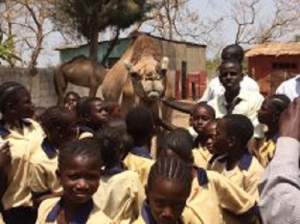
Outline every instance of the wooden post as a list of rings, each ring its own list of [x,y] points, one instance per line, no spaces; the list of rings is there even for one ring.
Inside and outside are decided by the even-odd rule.
[[[187,97],[187,63],[186,61],[182,61],[181,68],[181,82],[182,88],[181,87],[182,94],[181,92],[182,96],[182,99],[186,99]]]

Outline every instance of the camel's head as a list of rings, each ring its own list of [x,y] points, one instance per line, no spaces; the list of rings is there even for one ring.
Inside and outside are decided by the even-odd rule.
[[[168,67],[169,61],[168,57],[164,57],[161,62],[157,61],[152,57],[145,57],[140,60],[134,65],[129,63],[125,63],[126,68],[127,68],[132,81],[133,86],[135,91],[137,95],[145,100],[150,101],[154,101],[159,99],[163,97],[165,92],[166,86],[166,75]]]

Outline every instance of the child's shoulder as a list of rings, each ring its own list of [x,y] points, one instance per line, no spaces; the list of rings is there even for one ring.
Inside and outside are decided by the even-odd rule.
[[[124,162],[127,167],[129,163],[130,164],[135,164],[137,166],[143,166],[141,167],[148,166],[152,166],[154,164],[154,160],[140,156],[136,155],[132,153],[127,153],[129,154],[125,157]]]

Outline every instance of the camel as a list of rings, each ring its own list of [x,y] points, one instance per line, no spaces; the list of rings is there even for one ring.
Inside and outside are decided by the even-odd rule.
[[[106,75],[101,86],[102,94],[105,100],[120,103],[123,114],[126,114],[132,106],[141,104],[150,108],[153,112],[155,118],[163,126],[170,128],[169,124],[171,123],[172,111],[171,109],[162,104],[162,99],[175,99],[175,92],[168,78],[168,58],[162,56],[162,47],[161,42],[145,34],[141,34],[132,42],[121,58],[110,70]]]
[[[95,69],[91,60],[84,56],[80,56],[75,58],[70,61],[65,63],[60,66],[56,70],[54,74],[54,82],[55,88],[58,98],[58,105],[61,105],[63,101],[65,91],[69,82],[73,84],[81,86],[90,88],[89,95],[92,97],[96,95],[98,88],[102,82],[107,72],[103,65],[97,64]]]

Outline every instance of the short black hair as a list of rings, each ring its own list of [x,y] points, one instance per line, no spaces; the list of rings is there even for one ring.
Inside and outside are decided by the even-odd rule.
[[[7,103],[13,103],[17,101],[16,94],[20,89],[22,89],[26,90],[26,87],[21,84],[17,82],[9,81],[11,82],[5,82],[0,85],[0,112],[4,112],[7,105]]]
[[[224,116],[221,120],[224,122],[225,126],[225,130],[228,136],[232,136],[236,137],[237,140],[241,142],[242,145],[247,145],[248,142],[252,137],[254,133],[254,128],[252,123],[250,119],[247,117],[243,115],[239,114],[231,114]]]
[[[132,146],[133,145],[132,140],[124,128],[120,127],[111,127],[107,125],[102,129],[102,130],[98,131],[96,135],[98,140],[99,140],[101,147],[101,152],[104,164],[106,168],[110,168],[114,166],[119,163],[120,163],[120,154],[123,154],[128,153]]]
[[[276,94],[274,95],[273,95],[268,98],[270,101],[272,105],[276,111],[276,113],[280,114],[288,107],[291,102],[291,101],[286,95],[282,94]]]
[[[76,110],[77,114],[81,119],[89,117],[91,112],[91,106],[93,102],[98,101],[104,102],[101,98],[95,97],[82,97],[79,101],[76,107]]]
[[[98,139],[92,138],[83,138],[85,139],[77,140],[68,143],[60,150],[58,160],[58,165],[59,169],[62,169],[63,165],[68,161],[79,156],[86,156],[95,159],[100,168],[101,167],[103,166],[103,162],[101,152],[101,146],[97,140]]]
[[[232,44],[225,47],[222,51],[221,56],[222,60],[226,60],[230,59],[239,61],[241,63],[243,61],[244,57],[244,51],[242,47],[240,45],[236,44]]]
[[[231,59],[227,59],[229,60],[223,60],[220,65],[219,67],[219,71],[221,71],[222,66],[226,65],[224,64],[229,64],[229,63],[233,64],[238,67],[241,72],[243,68],[242,67],[241,61],[240,63],[238,60]]]
[[[195,104],[192,109],[191,113],[191,117],[193,115],[198,108],[202,107],[206,109],[210,115],[212,119],[215,119],[216,115],[215,111],[213,107],[207,104],[207,102],[200,102],[196,104]]]
[[[161,150],[167,150],[167,149],[171,150],[177,154],[181,159],[191,164],[193,164],[194,160],[192,151],[194,144],[193,138],[187,130],[183,128],[178,128],[166,134],[161,147]]]
[[[75,117],[73,120],[74,115],[70,112],[60,108],[61,107],[54,106],[47,109],[46,110],[41,116],[40,118],[41,122],[41,126],[42,126],[44,130],[50,130],[57,126],[64,127],[68,128],[72,121],[74,121]]]
[[[147,107],[143,106],[137,106],[132,108],[131,108],[128,113],[125,120],[126,121],[127,131],[134,139],[136,142],[136,140],[145,139],[152,135],[154,128],[154,122],[153,118],[152,113]]]
[[[65,95],[65,99],[71,95],[75,96],[75,99],[76,97],[78,101],[80,99],[80,95],[77,93],[73,91],[68,91]]]
[[[150,171],[148,178],[147,187],[147,191],[151,191],[153,189],[155,181],[158,178],[163,178],[168,180],[175,181],[178,183],[183,184],[186,191],[187,195],[189,195],[191,191],[192,179],[193,179],[192,174],[192,167],[187,164],[181,160],[177,158],[173,157],[161,157],[163,158],[158,158],[158,159],[151,168]]]

